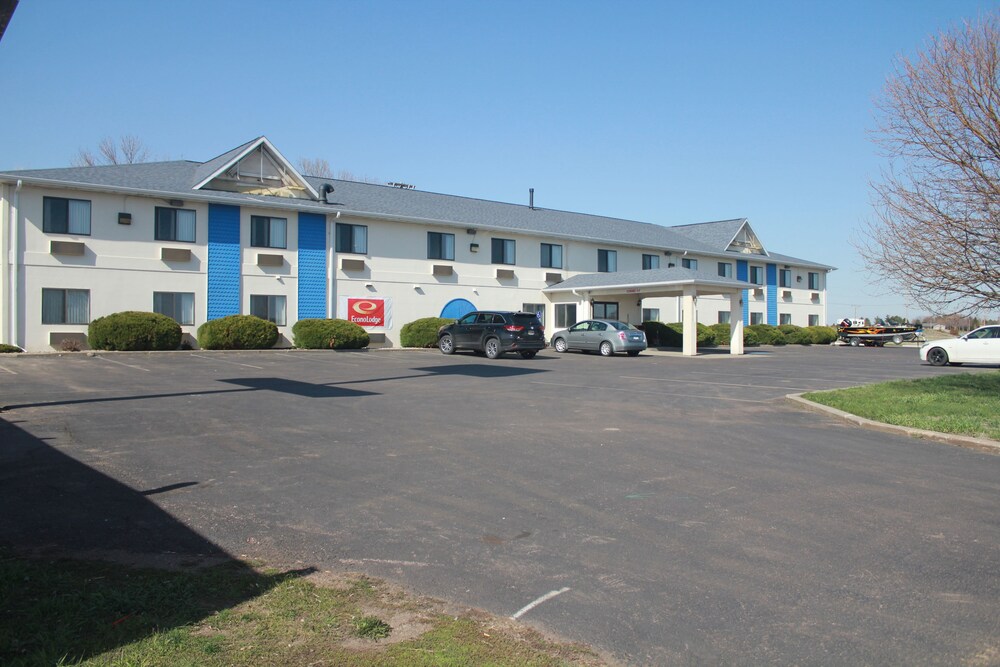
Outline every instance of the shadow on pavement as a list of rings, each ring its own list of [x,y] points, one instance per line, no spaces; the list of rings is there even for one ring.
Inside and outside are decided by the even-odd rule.
[[[224,566],[227,579],[238,584],[224,588],[226,593],[196,607],[196,614],[189,607],[170,617],[171,627],[193,623],[216,612],[265,593],[286,578],[307,574],[309,570],[262,576],[158,507],[147,497],[198,483],[193,481],[138,492],[68,456],[9,421],[0,418],[0,593],[0,640],[0,664],[22,661],[30,651],[82,659],[125,645],[153,632],[151,624],[131,623],[111,638],[77,635],[49,627],[39,627],[29,619],[19,617],[19,612],[32,606],[26,596],[39,594],[37,581],[26,583],[18,578],[15,559],[24,558],[31,560],[68,558],[119,563],[138,566],[198,571],[205,565]],[[156,618],[157,626],[164,621],[153,609],[143,609],[143,600],[123,600],[122,613]],[[57,600],[67,591],[41,591]]]

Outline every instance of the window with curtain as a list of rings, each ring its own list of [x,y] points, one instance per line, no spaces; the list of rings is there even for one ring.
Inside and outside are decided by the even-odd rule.
[[[194,325],[194,293],[153,292],[153,312],[165,315],[173,319],[182,325]]]
[[[251,247],[281,248],[287,248],[287,219],[263,216],[251,216]]]
[[[427,259],[455,260],[455,235],[450,233],[428,232],[427,241]]]
[[[577,322],[577,308],[576,304],[556,304],[555,309],[556,320],[555,325],[558,328],[565,328]]]
[[[89,290],[42,288],[42,324],[88,324],[90,320],[89,315]]]
[[[682,258],[681,262],[682,268],[697,270],[698,266],[698,260],[690,258]]]
[[[82,200],[52,197],[43,197],[43,231],[47,233],[64,233],[80,235],[91,235],[91,202],[87,200]]]
[[[617,272],[617,252],[613,250],[598,249],[598,272]]]
[[[251,295],[250,300],[250,314],[272,322],[279,326],[284,326],[286,323],[286,297],[283,295]]]
[[[642,254],[642,266],[643,270],[651,270],[660,268],[660,259],[659,255],[647,254]]]
[[[718,275],[722,277],[731,278],[733,277],[733,267],[732,263],[722,262],[718,262]]]
[[[341,253],[367,254],[367,226],[342,223],[337,223],[335,228],[336,240],[336,252]]]
[[[543,243],[541,245],[541,257],[540,266],[543,268],[555,268],[559,269],[563,268],[563,249],[562,245]]]
[[[175,242],[196,242],[196,214],[194,210],[156,207],[155,212],[155,222],[154,239]]]
[[[491,240],[492,258],[492,264],[507,264],[511,265],[515,264],[515,240],[494,238]]]

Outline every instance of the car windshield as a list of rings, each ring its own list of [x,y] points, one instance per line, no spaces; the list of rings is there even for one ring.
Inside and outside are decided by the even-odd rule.
[[[615,329],[621,331],[634,330],[637,328],[632,325],[627,323],[615,321],[610,323]]]

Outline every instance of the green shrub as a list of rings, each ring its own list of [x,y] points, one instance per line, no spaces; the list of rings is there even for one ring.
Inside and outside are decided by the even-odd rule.
[[[719,324],[709,325],[715,336],[716,343],[728,345],[731,337],[731,328],[729,323],[720,323]],[[759,338],[755,332],[744,326],[743,333],[743,340],[744,346],[756,346],[760,344]]]
[[[802,330],[802,328],[796,325],[790,324],[782,324],[777,327],[780,332],[787,338],[796,333]]]
[[[659,322],[645,322],[642,327],[646,333],[649,344],[655,347],[683,347],[683,323],[664,324]],[[697,323],[697,345],[702,348],[716,345],[716,338],[712,329],[705,324]]]
[[[307,349],[361,349],[367,347],[370,341],[369,334],[358,324],[341,319],[304,319],[298,321],[292,328],[294,343],[295,347]]]
[[[457,321],[451,318],[427,317],[406,324],[401,328],[400,343],[402,347],[421,348],[428,348],[435,347],[438,341],[437,332],[440,327]]]
[[[274,346],[278,339],[278,330],[276,324],[252,315],[232,315],[206,322],[198,328],[198,345],[204,349],[268,349]]]
[[[786,339],[789,344],[806,345],[811,345],[813,341],[812,336],[806,329],[801,328],[797,331],[794,331],[786,334]]]
[[[24,351],[17,346],[6,344],[0,344],[0,353],[20,353]]]
[[[150,312],[124,311],[95,319],[89,325],[87,338],[90,348],[98,350],[137,351],[162,350],[177,350],[180,344],[182,335],[181,326],[173,319],[165,315]]]
[[[835,342],[837,339],[837,332],[834,327],[824,326],[811,326],[806,329],[810,336],[813,344],[829,344]]]
[[[787,341],[784,335],[778,328],[772,325],[762,324],[756,324],[754,325],[749,325],[746,329],[753,331],[757,336],[761,344],[772,345],[786,345]]]

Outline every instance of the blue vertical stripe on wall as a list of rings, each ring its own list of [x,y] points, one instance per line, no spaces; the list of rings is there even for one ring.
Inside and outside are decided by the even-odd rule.
[[[322,319],[327,317],[327,232],[325,215],[309,213],[299,213],[298,220],[298,319],[317,318]]]
[[[736,265],[737,269],[736,276],[737,280],[748,281],[748,262],[745,260],[737,260]],[[749,324],[749,299],[748,290],[742,290],[743,314],[744,325]]]
[[[240,280],[241,258],[240,229],[240,208],[236,206],[214,204],[210,204],[208,216],[208,291],[207,318],[211,320],[240,313]]]
[[[777,266],[774,264],[766,264],[766,276],[767,292],[766,297],[767,319],[767,324],[777,326],[778,322],[777,297]]]

